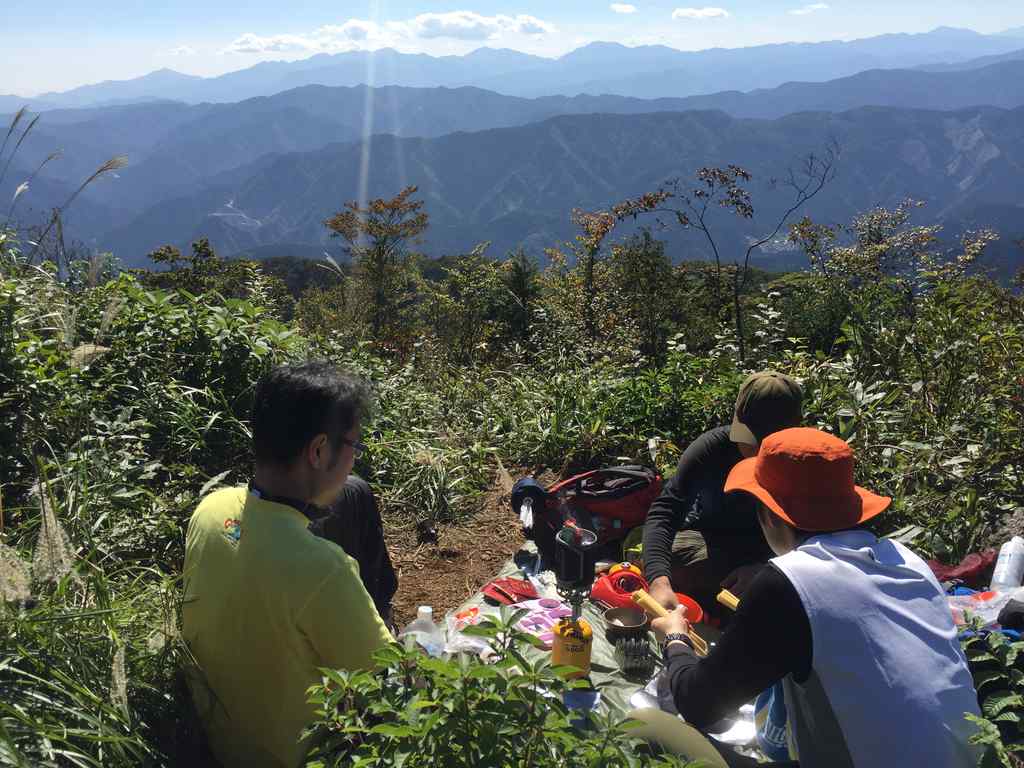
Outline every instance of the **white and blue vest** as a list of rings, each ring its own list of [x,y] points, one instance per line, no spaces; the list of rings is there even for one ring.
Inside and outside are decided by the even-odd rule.
[[[808,616],[812,637],[813,655],[811,675],[802,684],[787,676],[784,683],[790,725],[802,768],[883,768],[913,766],[933,768],[959,768],[976,765],[978,751],[967,739],[978,730],[964,716],[979,712],[974,684],[957,637],[946,596],[928,566],[906,547],[860,530],[813,536],[794,551],[771,561],[794,585]]]

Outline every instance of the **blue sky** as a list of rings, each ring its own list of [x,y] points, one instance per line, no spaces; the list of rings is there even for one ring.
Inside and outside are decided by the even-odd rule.
[[[460,0],[450,3],[403,0],[306,0],[295,4],[277,0],[171,0],[161,3],[132,0],[5,0],[0,15],[4,26],[0,92],[31,95],[103,80],[136,77],[163,66],[197,75],[212,75],[243,68],[263,60],[304,58],[315,52],[390,46],[404,51],[459,55],[483,45],[511,48],[554,57],[594,40],[611,40],[630,45],[658,43],[682,49],[747,46],[761,43],[855,38],[890,32],[922,32],[941,25],[967,27],[987,34],[1024,25],[1024,0],[697,0],[622,0],[616,3],[593,0]]]

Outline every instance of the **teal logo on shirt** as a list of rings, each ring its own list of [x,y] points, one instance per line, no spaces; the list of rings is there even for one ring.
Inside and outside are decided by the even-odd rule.
[[[229,519],[224,521],[224,529],[221,533],[229,543],[233,545],[237,545],[241,536],[241,521],[236,519]]]

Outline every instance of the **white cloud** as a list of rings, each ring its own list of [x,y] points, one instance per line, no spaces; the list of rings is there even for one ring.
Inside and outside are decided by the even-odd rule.
[[[721,18],[727,18],[731,15],[726,9],[715,7],[705,7],[703,8],[678,8],[673,11],[672,16],[673,19],[703,20]]]
[[[469,11],[456,11],[447,13],[425,13],[404,21],[391,21],[382,23],[352,18],[339,25],[324,25],[308,35],[283,35],[261,36],[251,33],[244,34],[223,49],[222,53],[332,52],[397,45],[403,41],[445,38],[467,41],[480,41],[491,40],[510,34],[534,37],[539,37],[555,32],[554,26],[533,16],[523,14],[514,16],[503,15],[485,16]]]
[[[828,4],[819,2],[817,3],[809,4],[797,9],[790,10],[788,14],[800,16],[811,14],[815,12],[830,9]]]
[[[555,32],[556,30],[554,26],[535,17],[527,15],[518,15],[515,19],[515,24],[511,31],[521,35],[536,36],[541,36]]]
[[[637,12],[636,6],[631,4],[616,3],[612,3],[609,8],[614,12],[620,14],[632,14]]]
[[[237,38],[222,51],[226,53],[257,53],[308,52],[320,50],[316,41],[297,35],[289,35],[259,36],[252,33],[246,33]]]
[[[380,37],[382,33],[380,26],[374,22],[355,19],[351,19],[340,25],[327,25],[320,28],[315,33],[317,38],[322,39],[346,40],[353,42],[361,42]]]
[[[455,11],[446,13],[428,13],[419,15],[404,24],[412,36],[425,39],[438,38],[449,38],[465,40],[482,40],[493,39],[505,33],[538,36],[554,31],[553,26],[535,17],[521,14],[514,17],[505,15],[485,16],[469,11]]]
[[[168,53],[173,56],[193,56],[197,54],[197,50],[192,47],[187,45],[182,45],[171,49]]]

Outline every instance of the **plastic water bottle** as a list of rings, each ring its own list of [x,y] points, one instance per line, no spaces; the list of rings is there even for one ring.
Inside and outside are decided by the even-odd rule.
[[[1020,587],[1024,578],[1024,538],[1015,535],[1011,540],[1003,544],[1000,550],[991,582],[990,590],[1004,592]]]
[[[431,656],[440,656],[444,650],[445,642],[444,634],[439,626],[433,621],[433,610],[431,606],[421,605],[417,611],[417,618],[405,627],[398,635],[398,639],[403,642],[408,636]]]

